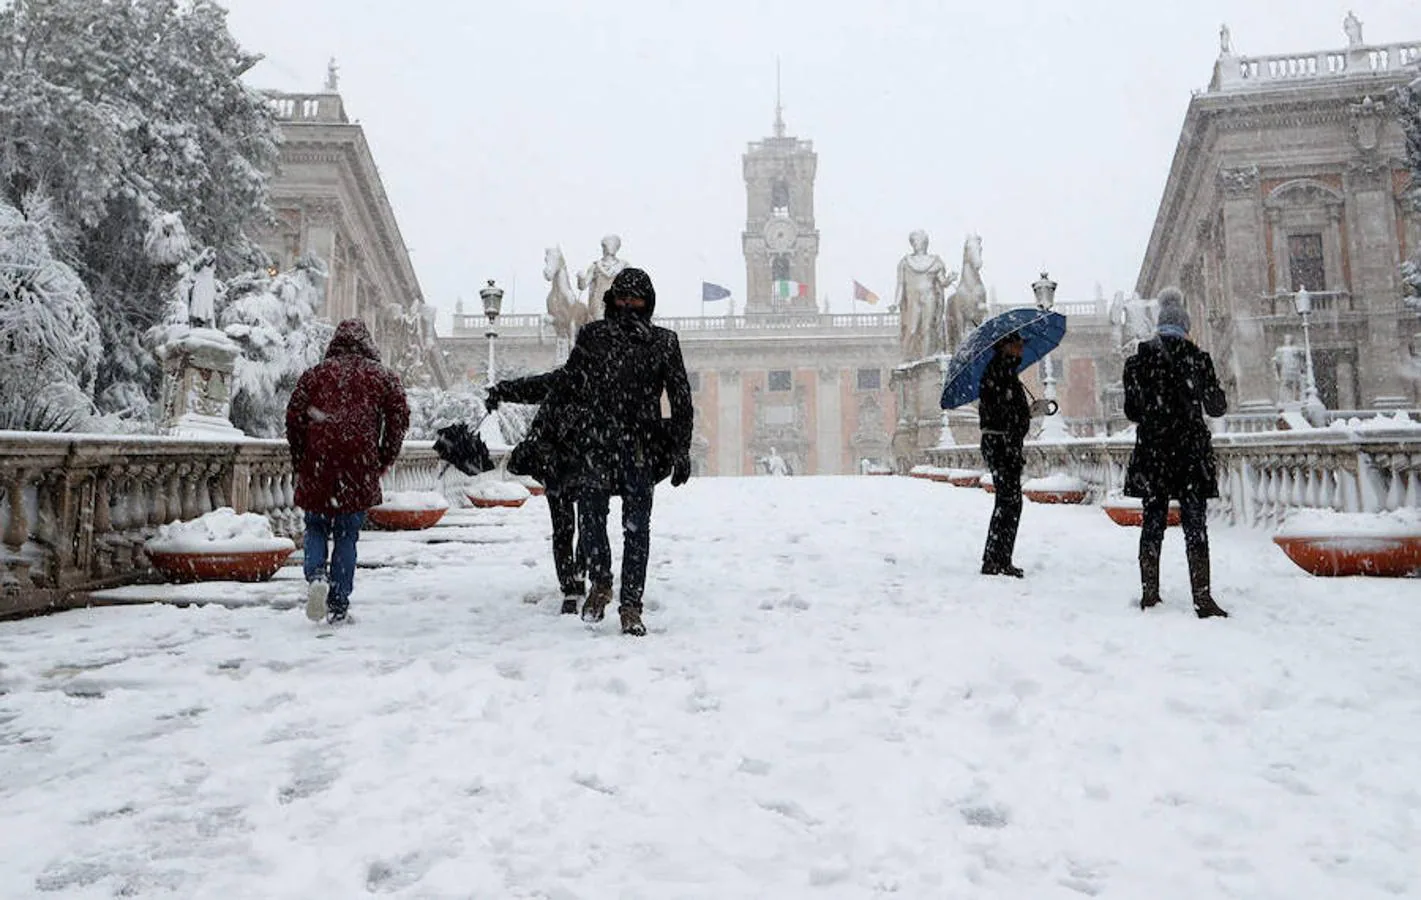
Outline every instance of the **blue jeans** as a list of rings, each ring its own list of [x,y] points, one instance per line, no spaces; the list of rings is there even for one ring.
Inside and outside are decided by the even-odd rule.
[[[626,466],[622,494],[622,523],[624,535],[620,598],[621,606],[641,610],[649,557],[650,523],[655,486],[645,469]],[[594,587],[609,587],[612,583],[612,554],[607,529],[610,494],[597,492],[586,494],[577,502],[579,543],[587,567],[588,579]]]
[[[304,556],[304,573],[307,581],[326,580],[331,584],[326,604],[331,613],[343,613],[347,611],[352,590],[357,557],[357,540],[366,515],[364,511],[344,514],[320,514],[307,511],[305,515]],[[333,540],[335,549],[330,554],[329,572],[327,568],[328,547]]]

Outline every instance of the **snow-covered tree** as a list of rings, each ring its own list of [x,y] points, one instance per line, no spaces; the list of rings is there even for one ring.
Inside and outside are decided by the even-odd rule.
[[[270,105],[240,77],[259,58],[241,49],[227,30],[225,10],[210,0],[15,0],[0,7],[0,198],[14,205],[33,190],[52,197],[66,242],[52,248],[82,276],[93,298],[106,352],[96,375],[101,405],[137,405],[136,392],[154,396],[156,366],[138,337],[164,316],[173,267],[150,246],[153,229],[178,214],[194,244],[214,248],[219,277],[259,265],[260,253],[244,234],[248,226],[267,217],[266,176],[276,162],[278,130]]]
[[[320,361],[334,329],[315,318],[322,304],[327,269],[318,258],[308,255],[301,258],[291,270],[272,276],[262,269],[227,281],[217,324],[244,350],[234,370],[234,393],[231,412],[233,423],[249,434],[261,437],[282,437],[286,404],[302,371]]]
[[[102,351],[90,293],[72,268],[54,257],[50,245],[52,208],[38,194],[30,193],[19,208],[0,201],[0,429],[29,430],[75,430],[89,418],[97,367]]]

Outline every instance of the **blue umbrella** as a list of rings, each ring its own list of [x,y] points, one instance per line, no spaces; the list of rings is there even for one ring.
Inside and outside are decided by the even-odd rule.
[[[986,368],[993,356],[995,344],[1008,334],[1019,333],[1025,342],[1022,360],[1016,371],[1024,371],[1058,346],[1066,333],[1066,317],[1059,313],[1033,308],[1011,309],[984,322],[968,335],[953,355],[948,364],[940,406],[944,409],[952,409],[977,400],[980,394],[981,381]]]

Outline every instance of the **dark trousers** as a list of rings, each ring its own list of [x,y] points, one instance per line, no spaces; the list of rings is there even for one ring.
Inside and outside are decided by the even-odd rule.
[[[981,438],[981,452],[993,479],[995,502],[983,555],[983,566],[1003,567],[1011,565],[1022,509],[1021,481],[1024,468],[1024,455],[1021,441],[1000,434],[984,434]]]
[[[560,588],[566,594],[582,594],[585,589],[583,578],[586,569],[584,560],[576,544],[577,524],[577,513],[576,502],[572,496],[560,493],[556,494],[546,494],[552,525],[552,545],[555,568]]]
[[[1187,560],[1190,572],[1192,593],[1197,598],[1210,596],[1210,570],[1207,528],[1207,502],[1201,498],[1180,500],[1181,526],[1184,533]],[[1166,497],[1147,497],[1142,502],[1143,516],[1139,552],[1143,591],[1147,598],[1159,596],[1159,564],[1163,539],[1166,531],[1170,499]]]
[[[654,484],[644,469],[628,467],[623,478],[622,503],[623,550],[620,599],[621,606],[640,610],[649,557],[650,525],[654,491]],[[593,587],[610,587],[612,583],[612,555],[607,529],[607,520],[610,508],[610,494],[605,492],[588,492],[578,502],[578,524],[581,534],[581,549],[587,565],[588,577]]]

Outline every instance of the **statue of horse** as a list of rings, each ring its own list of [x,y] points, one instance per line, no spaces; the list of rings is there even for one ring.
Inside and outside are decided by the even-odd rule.
[[[980,273],[982,266],[982,248],[980,235],[970,234],[965,239],[961,272],[957,287],[948,301],[947,328],[950,350],[955,350],[966,336],[980,323],[986,311],[987,301],[987,292]]]
[[[550,282],[550,290],[546,302],[547,312],[552,319],[555,332],[558,337],[574,341],[578,330],[591,319],[590,311],[587,305],[579,300],[577,294],[572,287],[565,259],[560,248],[555,246],[545,249],[544,278]]]

